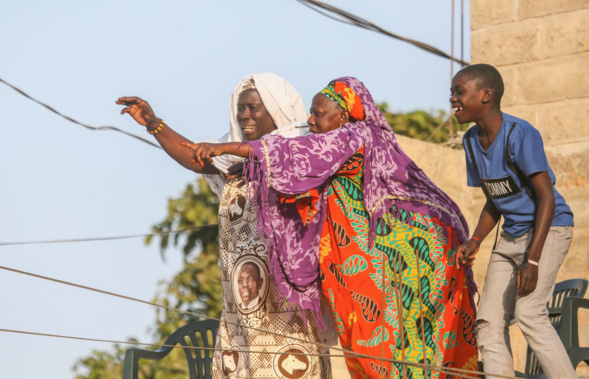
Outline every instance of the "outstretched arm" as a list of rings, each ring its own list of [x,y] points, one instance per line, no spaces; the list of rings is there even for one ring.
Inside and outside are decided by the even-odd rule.
[[[115,102],[126,107],[121,110],[121,114],[127,113],[138,123],[146,127],[148,132],[158,131],[153,134],[166,153],[184,167],[198,173],[215,174],[220,172],[207,161],[206,164],[199,164],[194,161],[192,152],[182,147],[180,143],[193,143],[176,132],[167,125],[159,118],[155,114],[148,102],[137,97],[121,97]]]
[[[239,143],[241,142],[213,143],[205,143],[195,144],[188,142],[181,142],[180,145],[185,147],[185,150],[191,155],[192,161],[201,166],[205,166],[211,162],[211,158],[225,154],[238,156],[244,158],[248,158],[251,148],[248,142]]]
[[[457,266],[464,265],[472,265],[481,243],[493,229],[499,220],[501,215],[494,205],[490,198],[487,197],[487,201],[481,212],[479,220],[471,239],[461,244],[457,249]]]

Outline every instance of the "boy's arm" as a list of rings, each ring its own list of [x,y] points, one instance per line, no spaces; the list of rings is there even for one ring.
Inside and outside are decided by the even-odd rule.
[[[527,252],[527,259],[534,262],[539,262],[547,235],[551,226],[555,208],[555,204],[554,191],[548,171],[543,171],[530,176],[530,180],[538,198],[538,202],[534,227],[534,234],[530,245]],[[536,287],[538,275],[538,266],[532,264],[528,264],[524,261],[518,273],[518,296],[525,296],[533,292]]]
[[[494,205],[491,199],[485,194],[487,197],[486,203],[481,212],[478,223],[472,236],[471,239],[461,244],[457,249],[457,261],[458,269],[462,263],[462,265],[471,265],[475,258],[474,257],[484,239],[493,229],[499,220],[501,215]]]

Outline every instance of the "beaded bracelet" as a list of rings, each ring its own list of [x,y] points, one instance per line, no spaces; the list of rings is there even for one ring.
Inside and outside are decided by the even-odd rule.
[[[469,239],[474,240],[476,240],[480,245],[480,239],[477,237],[474,236]]]
[[[163,128],[164,126],[164,122],[161,118],[159,127],[151,131],[148,131],[149,134],[154,135],[158,134]]]

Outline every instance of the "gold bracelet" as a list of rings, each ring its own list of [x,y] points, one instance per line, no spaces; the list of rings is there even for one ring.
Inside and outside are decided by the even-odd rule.
[[[148,131],[149,134],[154,135],[158,134],[163,128],[164,126],[164,122],[161,118],[159,127],[151,131]]]

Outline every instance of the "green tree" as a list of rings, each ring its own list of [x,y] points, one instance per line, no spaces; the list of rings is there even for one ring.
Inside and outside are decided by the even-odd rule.
[[[218,200],[203,179],[198,179],[195,184],[188,184],[181,196],[168,201],[168,213],[164,221],[152,227],[155,233],[162,233],[159,238],[160,250],[163,259],[169,246],[181,246],[184,254],[183,269],[170,280],[160,282],[153,302],[193,313],[202,313],[208,316],[218,318],[222,309],[222,287],[218,253]],[[109,352],[95,350],[88,356],[77,361],[73,368],[76,379],[121,379],[125,350],[133,345],[115,344]],[[188,377],[184,355],[182,349],[175,349],[165,360],[153,362],[143,360],[140,369],[140,377],[147,379],[179,379]],[[196,316],[162,308],[156,308],[155,326],[153,330],[154,342],[163,343],[168,336],[186,323],[197,320]],[[148,237],[145,244],[153,243],[155,239]],[[136,338],[129,338],[128,342],[137,342]],[[169,233],[176,230],[184,230],[180,233]]]
[[[430,141],[434,143],[443,143],[448,141],[450,130],[448,116],[446,112],[441,109],[433,114],[421,110],[405,113],[395,113],[388,111],[388,103],[384,102],[378,105],[378,106],[387,121],[392,127],[395,133],[424,141],[431,137]],[[461,130],[465,130],[463,125],[457,124],[454,117],[450,117],[450,122],[452,122],[454,132]]]

